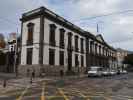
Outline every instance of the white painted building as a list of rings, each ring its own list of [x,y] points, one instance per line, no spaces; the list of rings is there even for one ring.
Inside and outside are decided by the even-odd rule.
[[[116,54],[118,66],[119,69],[123,69],[127,67],[127,64],[123,64],[124,58],[128,55],[128,51],[124,50],[120,48],[118,48],[117,51],[117,56]]]
[[[88,32],[85,31],[74,25],[63,18],[59,16],[47,9],[43,7],[39,8],[31,11],[23,14],[23,15],[21,19],[22,23],[22,28],[21,35],[22,39],[21,52],[21,63],[19,67],[19,73],[24,74],[26,74],[27,70],[34,70],[38,73],[37,74],[41,73],[42,69],[45,73],[49,74],[53,74],[58,73],[58,75],[61,69],[65,72],[80,72],[84,73],[87,68],[89,60],[89,56],[91,52],[100,54],[102,51],[99,47],[100,45],[104,47],[105,45],[108,49],[112,49],[113,52],[114,50],[103,41],[99,40],[93,35]],[[96,50],[94,46],[94,45],[89,44],[92,40],[95,41],[96,46]],[[91,51],[92,46],[93,50]]]

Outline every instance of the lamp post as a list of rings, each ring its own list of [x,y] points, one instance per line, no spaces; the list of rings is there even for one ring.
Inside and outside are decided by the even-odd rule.
[[[18,69],[16,63],[17,65],[17,59],[18,55],[17,57],[18,45],[18,39],[17,41],[18,37],[18,29],[17,27],[16,39],[16,43],[14,56],[14,72],[17,78],[18,74]]]

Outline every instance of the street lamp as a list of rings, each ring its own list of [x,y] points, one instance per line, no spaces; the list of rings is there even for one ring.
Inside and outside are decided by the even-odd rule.
[[[18,55],[17,57],[18,45],[18,39],[17,41],[18,37],[18,29],[17,27],[16,40],[15,52],[14,57],[14,74],[15,72],[17,78],[18,74],[18,69],[16,63],[17,63],[17,59]]]

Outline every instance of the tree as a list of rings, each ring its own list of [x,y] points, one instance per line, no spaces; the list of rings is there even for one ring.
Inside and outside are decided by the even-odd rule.
[[[126,64],[128,64],[133,65],[133,54],[128,54],[130,55],[127,55],[124,59],[123,63]]]
[[[123,63],[126,64],[128,64],[127,69],[129,71],[133,71],[133,54],[128,54],[124,59]]]
[[[4,54],[1,50],[0,53],[0,65],[5,65],[6,63],[6,54]]]
[[[0,34],[0,48],[5,48],[6,44],[4,35],[2,34]]]

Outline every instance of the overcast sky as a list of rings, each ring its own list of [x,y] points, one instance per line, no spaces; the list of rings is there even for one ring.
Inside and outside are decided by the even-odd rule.
[[[119,14],[115,14],[108,16],[99,17],[90,20],[86,18],[96,17],[94,16],[104,15],[117,12],[121,12],[131,10],[133,10],[133,0],[0,0],[0,33],[3,33],[6,37],[8,33],[12,32],[16,32],[18,26],[20,33],[20,23],[19,18],[21,18],[21,14],[30,10],[37,8],[37,7],[44,6],[51,10],[75,24],[87,31],[91,32],[96,35],[97,34],[96,29],[96,25],[98,22],[99,26],[99,33],[103,35],[104,39],[111,45],[115,47],[120,47],[124,49],[131,50],[133,50],[133,11],[128,12]]]

